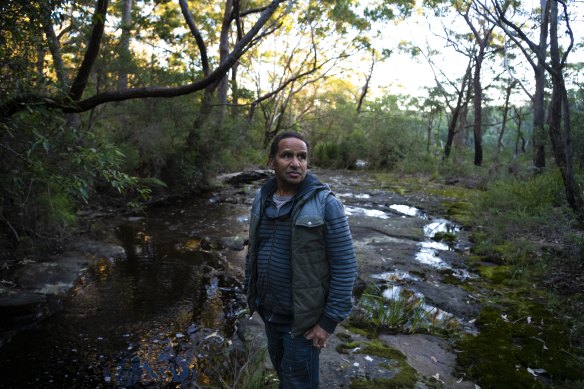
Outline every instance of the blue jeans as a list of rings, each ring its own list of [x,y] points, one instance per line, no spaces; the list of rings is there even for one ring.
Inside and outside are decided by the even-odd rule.
[[[268,343],[268,351],[273,365],[278,375],[280,382],[279,389],[311,389],[318,388],[319,384],[319,358],[320,350],[312,345],[312,340],[307,339],[302,336],[294,336],[291,332],[291,326],[288,324],[278,324],[265,321],[265,326]]]

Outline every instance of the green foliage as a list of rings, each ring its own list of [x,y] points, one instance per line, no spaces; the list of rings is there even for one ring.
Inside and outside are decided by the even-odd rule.
[[[29,111],[23,111],[2,125],[0,156],[4,162],[0,170],[0,205],[4,222],[3,228],[16,242],[27,235],[47,241],[57,241],[74,226],[79,206],[88,202],[97,189],[108,187],[113,189],[120,198],[125,198],[131,206],[149,198],[150,188],[141,180],[120,170],[125,156],[113,145],[97,140],[93,134],[68,126],[63,115],[30,106]],[[151,180],[149,184],[161,184]]]
[[[456,320],[450,317],[440,317],[440,311],[436,308],[427,307],[425,303],[424,298],[407,289],[399,289],[397,293],[389,299],[380,294],[381,290],[378,286],[372,285],[361,297],[358,304],[358,310],[351,316],[350,321],[353,326],[373,330],[377,332],[396,332],[413,333],[423,329],[443,331],[449,331],[457,326]]]
[[[392,169],[409,154],[418,147],[417,141],[419,121],[415,114],[400,110],[397,103],[399,97],[389,96],[371,105],[371,109],[358,114],[354,109],[354,105],[336,95],[337,99],[332,109],[321,116],[318,123],[327,123],[330,131],[322,131],[315,135],[317,139],[313,154],[313,162],[320,166],[338,168],[353,168],[357,160],[366,161],[369,169]]]

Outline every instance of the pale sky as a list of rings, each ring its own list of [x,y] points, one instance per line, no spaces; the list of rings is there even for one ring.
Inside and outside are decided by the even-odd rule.
[[[378,46],[394,49],[391,57],[382,63],[376,65],[372,81],[372,95],[387,93],[416,95],[423,96],[427,94],[424,87],[429,86],[435,86],[434,76],[430,66],[422,56],[416,59],[412,58],[407,54],[400,53],[395,49],[400,41],[411,41],[422,47],[426,47],[427,41],[434,46],[431,48],[445,53],[441,61],[436,60],[437,64],[455,79],[464,73],[467,63],[467,58],[449,48],[444,47],[444,42],[430,31],[430,27],[424,16],[414,15],[403,22],[396,24],[388,24],[383,27],[384,41]],[[578,9],[580,16],[571,23],[576,44],[584,39],[584,21],[583,10]],[[567,59],[571,63],[584,62],[584,50],[574,48]],[[439,21],[433,21],[431,28],[434,33],[443,35],[442,27]],[[460,26],[460,31],[470,31],[462,19],[457,22],[451,18],[450,22]],[[519,57],[524,64],[528,80],[533,72],[523,57]],[[584,75],[579,75],[579,81],[584,83]],[[539,6],[539,1],[531,2]]]

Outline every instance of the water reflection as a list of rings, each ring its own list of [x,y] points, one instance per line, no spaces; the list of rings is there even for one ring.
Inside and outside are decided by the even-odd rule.
[[[2,366],[2,385],[12,387],[99,387],[107,384],[118,387],[179,385],[185,383],[211,381],[206,361],[211,355],[220,354],[224,347],[223,342],[234,332],[234,323],[242,305],[235,292],[238,288],[237,281],[226,278],[221,270],[221,253],[201,249],[201,238],[171,234],[164,228],[156,230],[140,220],[120,226],[118,236],[127,254],[125,259],[101,259],[94,262],[71,292],[73,297],[64,304],[64,309],[48,319],[42,325],[20,333],[0,349],[0,358]]]

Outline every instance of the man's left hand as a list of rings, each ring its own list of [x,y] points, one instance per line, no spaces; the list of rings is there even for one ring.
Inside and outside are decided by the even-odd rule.
[[[323,329],[317,324],[303,334],[306,339],[312,340],[313,346],[317,348],[321,349],[326,347],[326,341],[330,335],[328,332]]]

